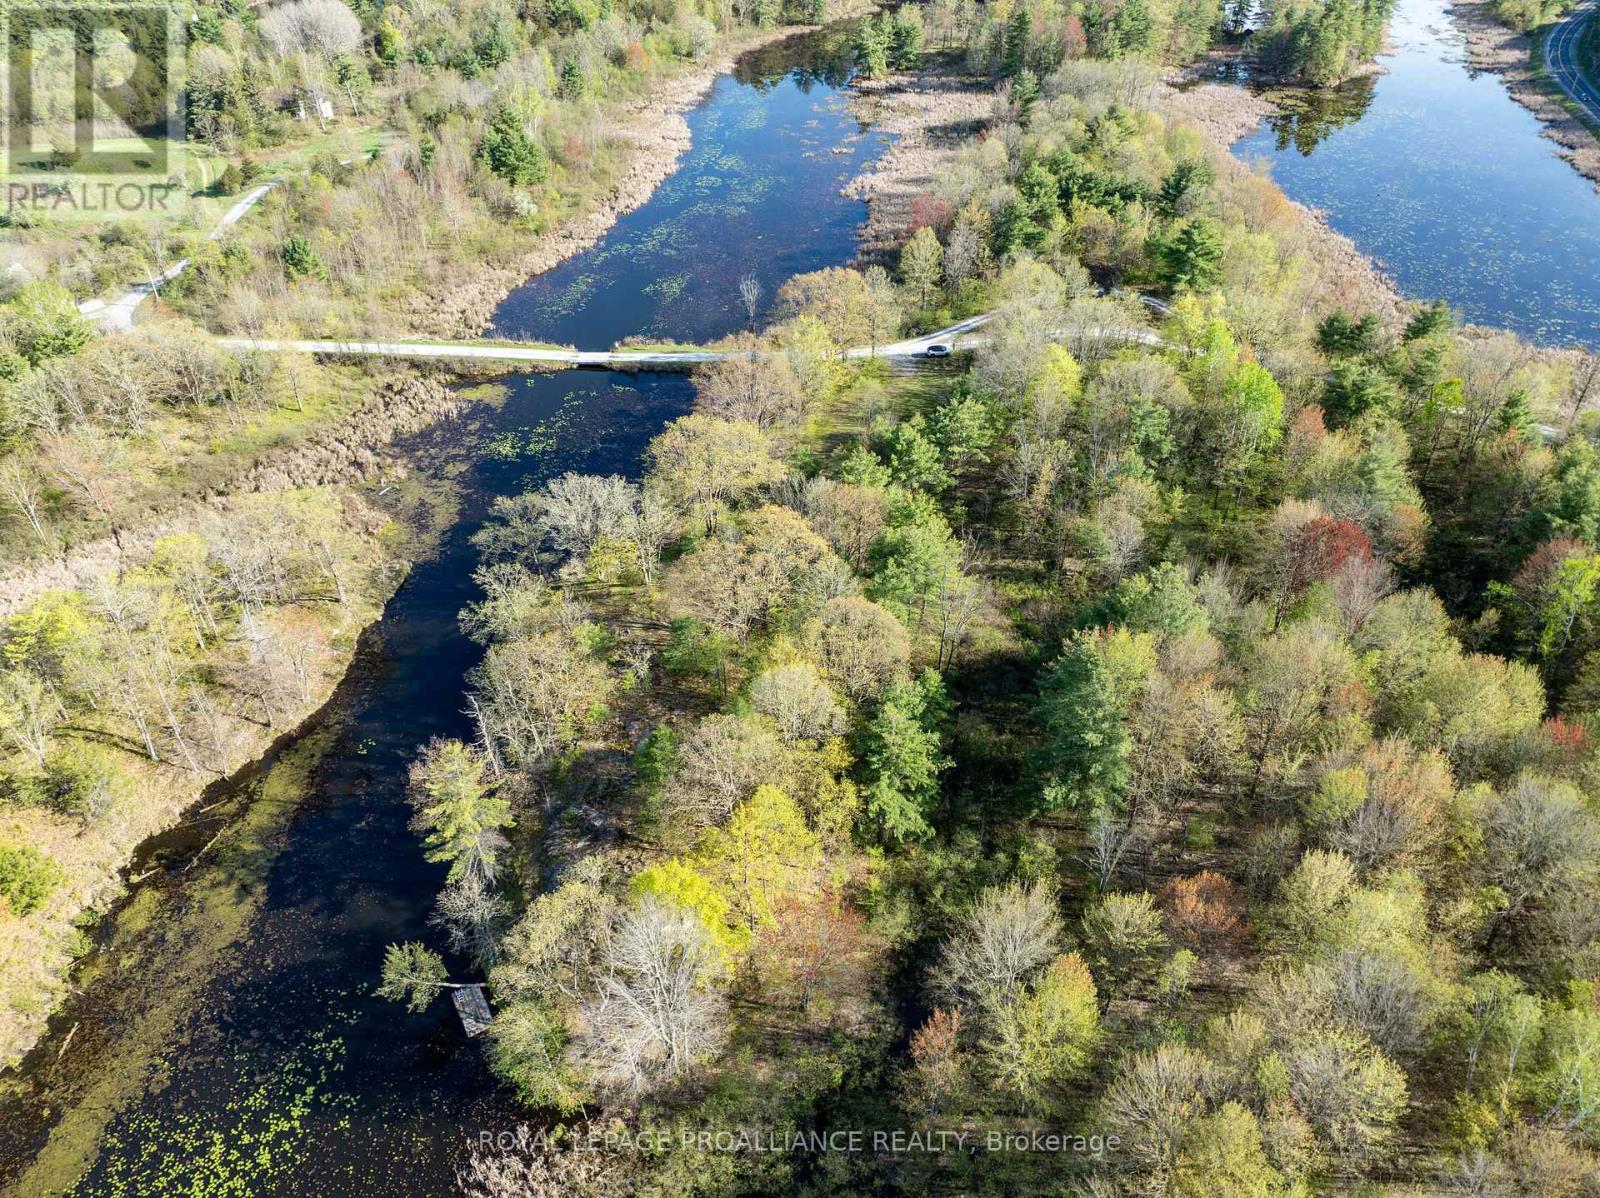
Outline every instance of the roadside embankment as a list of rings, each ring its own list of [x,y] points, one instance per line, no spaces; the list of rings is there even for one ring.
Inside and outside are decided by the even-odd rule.
[[[1560,146],[1559,153],[1582,175],[1600,185],[1600,138],[1568,109],[1558,88],[1542,73],[1537,64],[1542,58],[1542,46],[1535,43],[1544,35],[1542,30],[1528,36],[1514,31],[1494,19],[1489,0],[1454,0],[1448,11],[1464,38],[1467,60],[1474,70],[1498,75],[1512,98],[1532,112],[1544,125],[1543,135]]]

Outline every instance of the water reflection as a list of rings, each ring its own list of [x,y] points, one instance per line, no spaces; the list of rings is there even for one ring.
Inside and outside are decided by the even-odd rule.
[[[1273,98],[1280,108],[1279,112],[1268,119],[1267,126],[1275,136],[1275,149],[1280,152],[1292,147],[1302,155],[1308,155],[1334,132],[1361,119],[1373,101],[1376,79],[1365,75],[1337,87],[1312,91],[1299,90],[1274,93]]]
[[[1446,0],[1402,0],[1391,26],[1392,51],[1379,58],[1383,73],[1362,83],[1366,97],[1359,105],[1345,96],[1309,99],[1306,106],[1238,141],[1233,149],[1241,158],[1266,160],[1275,179],[1291,197],[1324,212],[1331,225],[1369,253],[1409,297],[1445,299],[1471,322],[1506,327],[1543,343],[1600,345],[1600,212],[1600,194],[1559,157],[1534,116],[1511,100],[1499,78],[1471,73],[1465,65],[1462,39],[1449,18]]]
[[[694,139],[678,170],[659,187],[646,206],[620,219],[601,244],[517,288],[496,311],[492,325],[499,334],[602,350],[628,337],[696,343],[724,335],[750,321],[740,296],[741,279],[752,274],[760,286],[759,320],[785,279],[848,259],[864,212],[859,202],[841,195],[844,185],[886,145],[886,136],[863,128],[847,109],[849,30],[831,27],[814,34],[770,45],[740,59],[735,75],[718,80],[707,103],[686,115]]]
[[[764,92],[790,78],[801,92],[808,92],[818,85],[836,89],[845,86],[853,75],[854,44],[854,27],[847,24],[824,29],[808,40],[805,49],[797,54],[778,43],[756,49],[741,57],[734,72],[734,78],[740,83]]]

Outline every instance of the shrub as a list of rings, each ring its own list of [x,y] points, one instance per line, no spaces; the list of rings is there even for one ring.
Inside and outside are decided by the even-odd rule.
[[[308,276],[326,280],[327,276],[326,267],[311,245],[308,239],[297,234],[287,238],[283,244],[281,254],[285,268],[291,277],[301,277]]]
[[[65,880],[65,874],[61,867],[30,846],[0,845],[0,896],[17,915],[26,915],[39,907]]]
[[[114,804],[116,796],[116,776],[110,763],[100,751],[80,744],[71,744],[52,753],[46,763],[43,786],[46,801],[57,810],[90,821],[104,815]]]

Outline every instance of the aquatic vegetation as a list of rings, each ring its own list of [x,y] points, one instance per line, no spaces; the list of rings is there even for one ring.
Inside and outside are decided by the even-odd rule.
[[[102,1150],[106,1162],[91,1193],[108,1198],[146,1198],[155,1194],[203,1198],[251,1198],[272,1192],[275,1183],[293,1175],[308,1159],[318,1135],[347,1128],[353,1100],[329,1087],[343,1067],[346,1045],[341,1037],[321,1032],[313,1034],[277,1073],[215,1110],[187,1113],[181,1108],[136,1116],[107,1136]],[[68,1195],[86,1194],[75,1185]]]

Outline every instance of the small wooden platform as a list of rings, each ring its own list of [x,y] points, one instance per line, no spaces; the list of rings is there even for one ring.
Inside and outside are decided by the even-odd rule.
[[[476,1037],[488,1029],[492,1020],[492,1014],[486,999],[483,985],[471,985],[452,990],[451,996],[454,1007],[461,1020],[465,1033],[470,1037]]]

